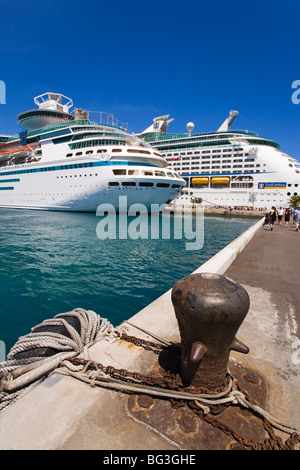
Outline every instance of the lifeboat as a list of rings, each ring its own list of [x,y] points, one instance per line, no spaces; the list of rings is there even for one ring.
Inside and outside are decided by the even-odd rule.
[[[230,178],[228,177],[212,177],[211,180],[211,184],[213,184],[218,185],[216,184],[224,185],[228,185],[230,182]]]
[[[192,184],[199,185],[208,185],[209,181],[209,178],[207,177],[194,177],[196,178],[192,178]]]
[[[3,152],[1,153],[0,154],[0,162],[7,161],[11,158],[11,153],[9,152]]]
[[[24,158],[28,157],[31,153],[31,149],[28,147],[22,147],[22,148],[10,150],[12,155],[15,159]]]

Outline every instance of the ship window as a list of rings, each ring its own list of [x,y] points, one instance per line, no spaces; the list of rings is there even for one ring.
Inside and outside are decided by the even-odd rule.
[[[107,149],[101,149],[97,150],[97,153],[103,153],[107,152]]]
[[[119,186],[119,183],[117,182],[109,182],[108,185],[111,186]]]
[[[114,175],[126,175],[126,170],[124,169],[114,169],[113,172]]]
[[[128,173],[128,175],[139,175],[139,170],[129,170]]]
[[[162,177],[166,176],[164,172],[162,171],[155,171],[155,176],[162,176]]]
[[[242,183],[232,183],[231,186],[233,188],[251,188],[253,187],[253,183],[244,183],[240,182]]]
[[[143,173],[142,174],[146,176],[153,176],[153,172],[149,170],[145,170],[141,172]]]
[[[112,149],[112,152],[122,152],[122,149]]]
[[[159,187],[168,188],[170,185],[166,183],[157,183],[157,187]]]
[[[135,182],[125,181],[127,182],[122,182],[122,185],[125,186],[136,186],[136,183]]]
[[[78,156],[82,155],[82,152],[78,152],[77,151],[76,156]]]
[[[141,182],[140,181],[139,186],[146,187],[152,187],[154,184],[151,182]]]
[[[127,148],[127,152],[130,153],[136,153],[147,154],[151,154],[150,151],[146,150],[129,149],[128,149]]]
[[[172,188],[177,189],[179,189],[181,186],[178,184],[174,184],[173,183]]]
[[[89,150],[85,152],[87,154],[85,155],[92,154],[93,154],[93,150]]]
[[[70,153],[65,156],[67,157],[72,157],[73,155],[74,154]]]

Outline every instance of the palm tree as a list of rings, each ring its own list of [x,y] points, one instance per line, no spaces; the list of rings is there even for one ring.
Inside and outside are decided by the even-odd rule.
[[[295,195],[290,197],[290,203],[291,207],[295,209],[300,206],[300,195]]]

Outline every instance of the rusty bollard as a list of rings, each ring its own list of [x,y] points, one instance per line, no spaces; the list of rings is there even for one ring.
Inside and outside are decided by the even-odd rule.
[[[197,387],[203,387],[212,391],[225,386],[228,369],[229,351],[234,350],[245,354],[249,352],[248,347],[238,340],[235,336],[248,311],[250,303],[249,296],[244,288],[228,277],[210,273],[194,273],[180,280],[175,284],[172,290],[172,300],[181,335],[181,372],[182,380],[185,385],[193,385]]]

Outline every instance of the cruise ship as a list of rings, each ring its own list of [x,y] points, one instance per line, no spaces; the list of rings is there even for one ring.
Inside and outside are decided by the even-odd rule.
[[[273,206],[280,207],[289,207],[290,196],[300,195],[300,162],[281,151],[277,143],[261,136],[254,132],[237,130],[229,130],[239,111],[230,111],[229,115],[216,132],[209,133],[193,134],[194,125],[191,121],[187,125],[187,133],[181,134],[173,134],[167,133],[168,127],[173,120],[167,115],[155,118],[152,125],[139,135],[142,138],[165,157],[169,164],[168,168],[178,173],[183,177],[187,184],[176,200],[176,204],[185,206],[198,201],[201,197],[203,206],[242,207],[257,209],[269,209]]]
[[[100,204],[110,203],[118,213],[120,196],[127,196],[122,201],[122,208],[126,200],[128,209],[134,203],[142,204],[149,210],[152,204],[167,205],[180,194],[185,182],[176,171],[168,167],[168,163],[164,157],[148,143],[128,131],[127,127],[115,119],[113,115],[99,112],[99,123],[90,121],[88,112],[74,107],[71,99],[59,93],[48,92],[34,98],[37,108],[19,114],[18,119],[21,131],[15,136],[0,135],[0,207],[30,209],[90,212],[95,212]]]

